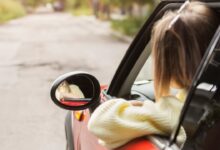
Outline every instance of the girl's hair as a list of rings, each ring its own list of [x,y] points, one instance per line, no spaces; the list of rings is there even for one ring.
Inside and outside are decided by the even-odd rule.
[[[187,89],[192,82],[193,77],[200,62],[207,48],[209,43],[219,24],[219,20],[216,13],[204,4],[200,2],[191,2],[179,13],[176,11],[172,11],[166,12],[164,16],[160,20],[156,22],[153,29],[151,42],[154,60],[154,84],[156,100],[162,96],[166,96],[169,95],[171,82],[175,83],[181,87]]]

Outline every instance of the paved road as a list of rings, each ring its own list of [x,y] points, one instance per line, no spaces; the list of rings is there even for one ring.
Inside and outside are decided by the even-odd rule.
[[[64,120],[66,111],[60,109],[53,104],[49,97],[49,91],[51,83],[57,76],[70,71],[79,70],[88,71],[97,77],[101,83],[108,83],[113,75],[116,68],[129,44],[118,41],[110,36],[110,31],[108,23],[102,23],[90,17],[73,17],[67,14],[54,14],[39,14],[31,15],[21,19],[15,20],[7,24],[0,26],[0,48],[1,52],[0,57],[0,93],[1,97],[0,114],[0,149],[5,150],[61,150],[65,149]]]

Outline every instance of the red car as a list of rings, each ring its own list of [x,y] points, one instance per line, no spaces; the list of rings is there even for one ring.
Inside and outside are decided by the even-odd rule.
[[[56,79],[51,89],[51,97],[55,104],[64,109],[70,110],[67,115],[65,124],[67,143],[67,150],[106,150],[106,148],[98,144],[97,138],[92,135],[87,129],[87,123],[92,112],[103,102],[114,97],[118,97],[130,100],[150,100],[154,101],[153,81],[150,74],[151,74],[150,70],[146,71],[151,66],[150,51],[148,47],[151,35],[151,30],[153,25],[167,10],[176,9],[180,7],[184,1],[178,0],[164,0],[158,5],[150,17],[143,26],[128,49],[115,74],[112,81],[109,86],[100,86],[99,83],[95,77],[85,72],[73,72],[65,74]],[[182,112],[179,118],[179,122],[171,137],[154,136],[142,137],[135,139],[132,141],[117,149],[118,150],[181,150],[220,150],[220,146],[219,142],[220,136],[220,25],[216,32],[198,69],[184,105]],[[176,143],[176,138],[179,132],[180,126],[184,127],[188,135],[187,140],[183,147],[179,147]],[[205,3],[220,13],[220,2],[216,0],[205,1]],[[78,95],[65,94],[66,90],[72,90],[77,91]],[[142,72],[149,73],[143,75]],[[149,78],[141,78],[143,76]]]

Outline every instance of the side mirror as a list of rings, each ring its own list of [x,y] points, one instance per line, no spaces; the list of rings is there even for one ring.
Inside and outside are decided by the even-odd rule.
[[[52,99],[55,104],[62,108],[70,110],[80,110],[88,108],[93,104],[94,104],[99,101],[100,91],[100,85],[97,79],[93,76],[85,72],[71,72],[60,76],[53,82],[50,94]]]

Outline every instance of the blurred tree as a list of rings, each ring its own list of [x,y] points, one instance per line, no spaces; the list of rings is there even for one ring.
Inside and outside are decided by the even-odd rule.
[[[123,19],[115,19],[111,20],[111,22],[112,28],[126,35],[133,36],[139,31],[140,27],[141,27],[152,12],[155,7],[159,2],[161,0],[112,0],[112,5],[114,5],[117,7],[121,8],[122,13],[126,15],[127,16]]]
[[[19,1],[26,7],[30,6],[31,7],[36,7],[44,1],[45,0],[16,0]]]
[[[89,7],[90,1],[91,0],[66,0],[67,6],[69,8],[73,8],[76,9],[74,8],[85,7]]]
[[[66,0],[66,7],[68,10],[69,11],[73,14],[76,15],[92,15],[92,11],[93,9],[92,4],[92,0]]]
[[[99,18],[99,11],[100,1],[98,0],[91,0],[93,12],[96,18]]]
[[[21,3],[19,1],[9,0],[0,0],[0,23],[5,22],[9,20],[23,16],[26,14],[25,10]]]
[[[152,12],[154,7],[155,7],[155,4],[157,4],[155,0],[136,0],[139,5],[141,6],[148,5],[149,11],[150,12]]]
[[[111,8],[112,0],[100,0],[101,7],[101,11],[105,16],[106,14],[107,19],[110,19],[111,12]]]
[[[119,7],[121,9],[121,13],[125,15],[126,14],[128,13],[128,15],[132,16],[132,6],[134,2],[134,0],[112,0],[112,4],[115,6]]]
[[[67,8],[73,8],[74,4],[75,4],[75,0],[66,0],[67,6]]]
[[[36,7],[40,5],[48,3],[53,3],[57,1],[58,1],[64,4],[66,0],[16,0],[19,1],[25,6],[34,7]]]

